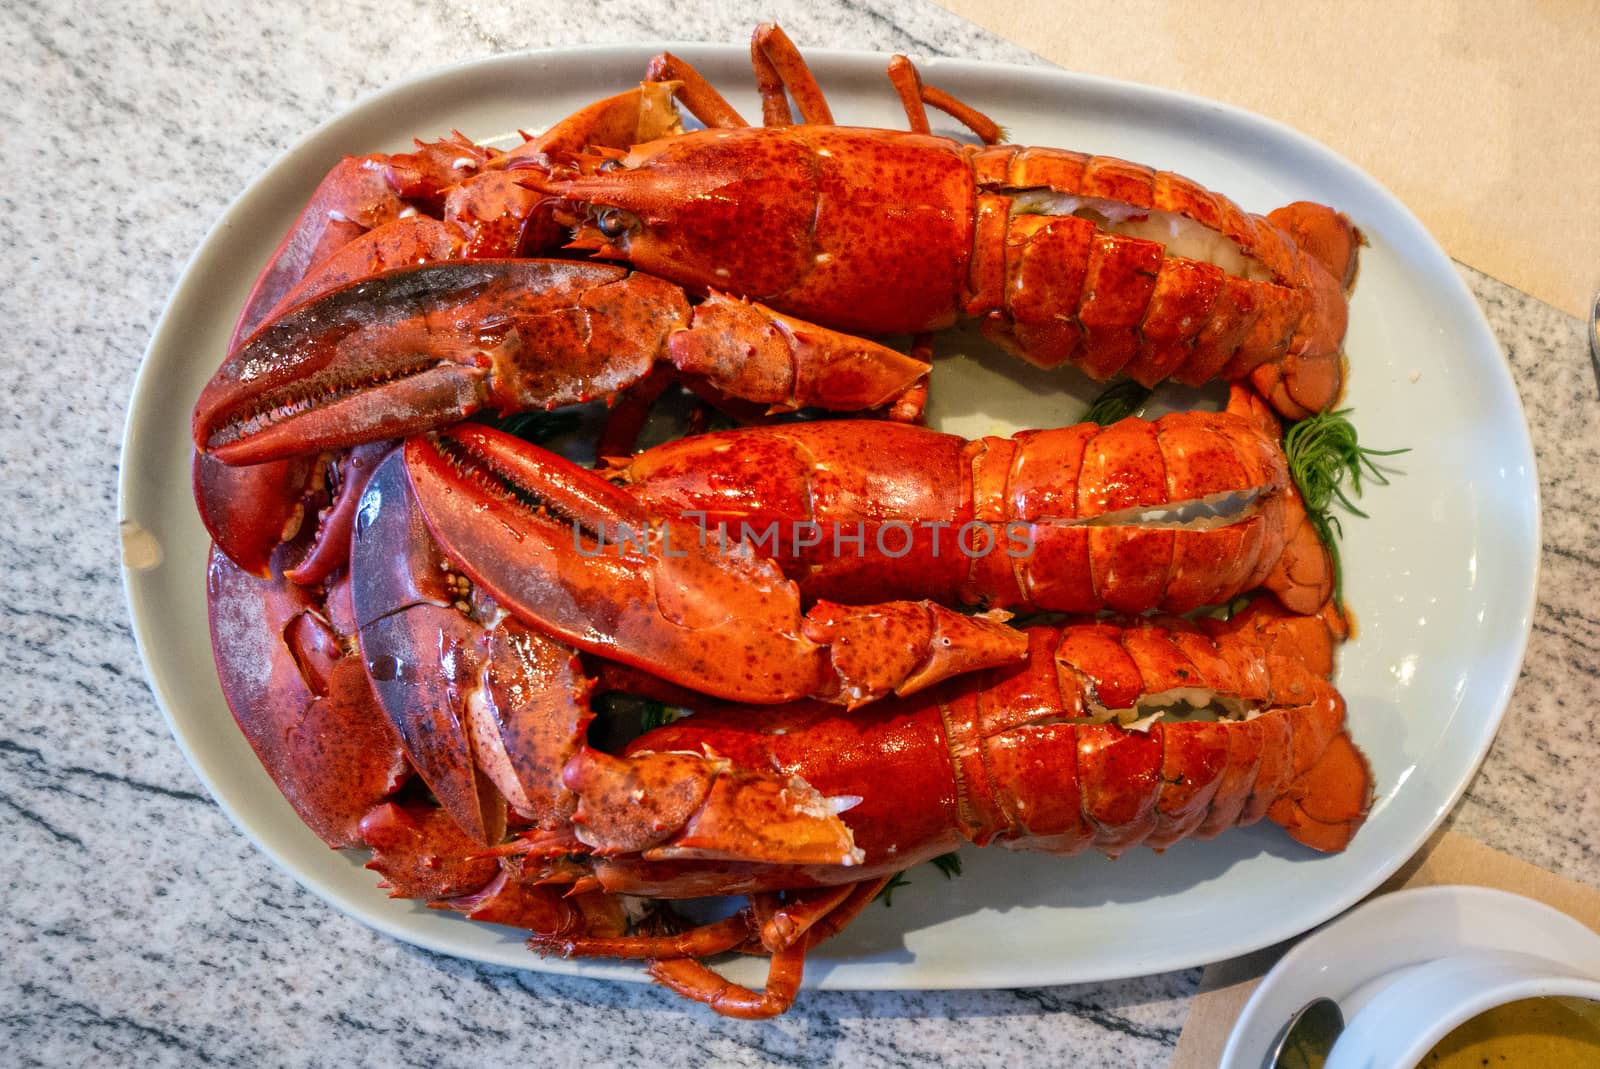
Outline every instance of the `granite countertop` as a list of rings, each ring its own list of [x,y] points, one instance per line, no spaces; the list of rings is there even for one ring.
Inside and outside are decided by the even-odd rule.
[[[219,14],[145,0],[72,7],[18,0],[0,21],[7,56],[0,162],[10,229],[0,301],[6,337],[0,459],[13,519],[0,532],[0,568],[7,577],[0,661],[11,705],[0,723],[0,811],[8,822],[0,857],[8,876],[0,910],[0,1061],[9,1064],[492,1064],[530,1057],[547,1064],[769,1065],[1059,1064],[1068,1051],[1078,1066],[1164,1065],[1199,979],[1199,969],[1115,983],[1007,991],[905,993],[807,992],[793,1013],[769,1025],[719,1020],[659,989],[479,966],[401,945],[335,912],[276,868],[227,821],[184,762],[147,687],[124,608],[115,525],[119,447],[130,387],[158,315],[187,257],[228,202],[284,149],[325,118],[373,89],[446,62],[526,48],[666,39],[741,42],[757,20],[776,17],[803,44],[1038,63],[1036,58],[930,4],[870,0],[716,5],[717,13],[673,14],[659,0],[603,1],[582,15],[542,2],[299,5],[273,0]],[[1600,677],[1600,532],[1600,410],[1578,320],[1463,268],[1507,352],[1534,430],[1544,507],[1543,586],[1527,660],[1503,731],[1452,822],[1457,830],[1574,879],[1600,883],[1592,829],[1600,824],[1600,799],[1586,768],[1600,741],[1583,687]]]

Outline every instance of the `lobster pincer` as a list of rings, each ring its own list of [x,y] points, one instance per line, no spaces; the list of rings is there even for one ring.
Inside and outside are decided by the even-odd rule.
[[[410,481],[428,528],[460,571],[514,616],[585,651],[648,669],[671,682],[727,699],[772,704],[811,696],[854,706],[890,693],[908,694],[955,674],[1021,660],[1027,644],[998,614],[967,616],[928,602],[890,602],[857,608],[821,602],[802,614],[798,591],[776,564],[744,547],[702,543],[694,526],[675,517],[654,514],[603,477],[486,426],[466,426],[406,441],[405,454]]]
[[[457,132],[436,142],[417,141],[413,153],[344,156],[322,179],[312,197],[258,277],[236,323],[229,346],[230,352],[266,321],[293,304],[331,288],[335,277],[348,281],[380,271],[383,260],[392,265],[450,259],[535,255],[560,243],[543,198],[527,191],[514,179],[521,168],[542,167],[549,154],[567,155],[586,147],[625,146],[682,132],[669,84],[646,83],[630,90],[596,101],[507,152],[475,143]],[[365,260],[368,270],[351,269]]]
[[[304,822],[330,847],[362,846],[359,823],[369,809],[392,795],[410,775],[400,741],[377,706],[344,620],[309,591],[276,575],[264,579],[247,573],[214,549],[206,572],[209,620],[221,688],[234,718],[271,778]],[[332,595],[335,602],[349,593],[341,588]]]
[[[757,305],[717,296],[693,306],[682,288],[622,267],[562,261],[500,260],[436,264],[398,270],[345,286],[297,306],[262,327],[230,356],[203,391],[192,418],[195,447],[230,464],[250,464],[429,430],[487,410],[503,413],[610,398],[664,362],[720,391],[782,411],[815,405],[845,411],[881,407],[922,381],[928,365],[882,346],[784,317]]]
[[[519,820],[542,828],[563,826],[576,804],[561,782],[562,765],[575,753],[589,721],[588,685],[570,647],[527,627],[469,588],[428,533],[410,491],[402,453],[395,451],[378,467],[362,492],[351,550],[351,613],[359,633],[361,657],[375,700],[404,746],[407,757],[461,830],[479,844],[492,845],[504,836],[508,805]]]

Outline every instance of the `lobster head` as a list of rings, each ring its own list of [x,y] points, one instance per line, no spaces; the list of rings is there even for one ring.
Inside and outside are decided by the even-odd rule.
[[[638,268],[695,287],[724,290],[736,284],[742,296],[765,301],[783,293],[812,266],[811,235],[818,197],[813,166],[802,143],[757,129],[712,129],[640,144],[624,155],[579,158],[578,167],[550,175],[530,171],[523,184],[562,199],[556,218],[574,228],[570,247],[629,262]]]

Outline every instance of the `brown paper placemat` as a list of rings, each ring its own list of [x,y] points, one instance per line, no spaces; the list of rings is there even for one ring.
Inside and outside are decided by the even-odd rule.
[[[1401,889],[1433,885],[1467,884],[1504,890],[1533,898],[1568,914],[1600,933],[1600,891],[1570,880],[1449,831],[1440,832],[1374,895]],[[1215,1069],[1233,1024],[1260,979],[1295,941],[1291,941],[1256,953],[1206,967],[1169,1069]]]
[[[1520,2],[1433,0],[1327,4],[1284,4],[1276,0],[1071,0],[939,0],[944,6],[1066,68],[1193,92],[1278,119],[1327,144],[1377,177],[1415,213],[1453,257],[1574,314],[1587,315],[1588,295],[1600,279],[1600,4],[1590,0],[1524,0]]]

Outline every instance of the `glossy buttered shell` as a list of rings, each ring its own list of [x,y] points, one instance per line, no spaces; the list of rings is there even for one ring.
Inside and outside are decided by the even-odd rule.
[[[1276,561],[1283,545],[1281,491],[1288,478],[1278,448],[1246,420],[1224,413],[1176,413],[1152,423],[1131,418],[1105,428],[1090,424],[1055,430],[1023,432],[1012,439],[986,439],[974,465],[980,519],[1028,524],[1033,553],[1009,560],[975,560],[973,592],[1002,607],[1027,606],[1051,611],[1092,612],[1105,608],[1134,613],[1157,609],[1179,613],[1226,600],[1260,583]],[[1175,505],[1218,498],[1221,518],[1198,522],[1162,514]]]

